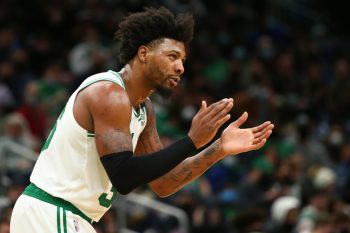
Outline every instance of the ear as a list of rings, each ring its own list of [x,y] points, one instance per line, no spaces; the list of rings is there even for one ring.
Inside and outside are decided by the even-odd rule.
[[[147,57],[149,50],[146,46],[143,45],[139,47],[137,56],[138,56],[139,61],[142,63],[146,63],[147,61]]]

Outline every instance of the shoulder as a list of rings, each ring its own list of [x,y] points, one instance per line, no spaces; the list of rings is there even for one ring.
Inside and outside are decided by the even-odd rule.
[[[99,112],[112,114],[114,110],[122,111],[131,112],[131,105],[129,97],[126,91],[119,85],[115,83],[108,81],[99,81],[89,86],[80,93],[83,95],[86,102],[89,107],[91,112]]]
[[[103,102],[115,102],[117,97],[118,101],[130,103],[130,100],[128,95],[124,88],[117,84],[113,82],[109,81],[100,81],[93,84],[86,88],[86,93],[89,97],[91,100],[95,100],[100,103],[103,104]]]

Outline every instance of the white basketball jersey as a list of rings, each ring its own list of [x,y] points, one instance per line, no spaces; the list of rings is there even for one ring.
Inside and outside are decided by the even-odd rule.
[[[113,200],[115,198],[116,192],[111,183],[101,162],[96,148],[94,134],[82,128],[76,121],[73,114],[73,107],[77,94],[81,90],[94,83],[100,81],[110,81],[119,85],[125,89],[124,83],[118,73],[111,71],[89,76],[71,96],[51,132],[46,142],[36,163],[31,176],[30,181],[40,188],[53,196],[64,199],[72,204],[94,221],[98,221],[110,207]],[[132,108],[130,127],[132,139],[133,150],[135,150],[138,138],[147,123],[146,110],[144,106],[137,112]]]

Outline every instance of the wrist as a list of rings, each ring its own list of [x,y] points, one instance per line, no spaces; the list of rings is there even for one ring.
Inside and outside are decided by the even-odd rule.
[[[212,145],[215,151],[215,152],[218,156],[219,157],[222,159],[223,158],[227,155],[223,149],[221,138],[217,139],[215,142],[214,141]]]
[[[196,142],[193,138],[193,136],[189,133],[188,132],[187,136],[190,141],[191,139],[191,141],[197,150],[198,149],[201,147],[198,143],[199,142]]]
[[[193,148],[191,149],[194,151],[196,151],[198,148],[197,147],[190,136],[188,135],[186,135],[182,140],[187,143],[185,144]]]

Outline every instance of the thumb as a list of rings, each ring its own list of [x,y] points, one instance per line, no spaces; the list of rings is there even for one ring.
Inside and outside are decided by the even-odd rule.
[[[201,108],[199,109],[199,113],[200,112],[204,111],[207,107],[206,101],[203,100],[201,104]]]
[[[234,126],[239,127],[246,121],[248,117],[248,113],[246,112],[244,112],[237,120],[232,123]]]

